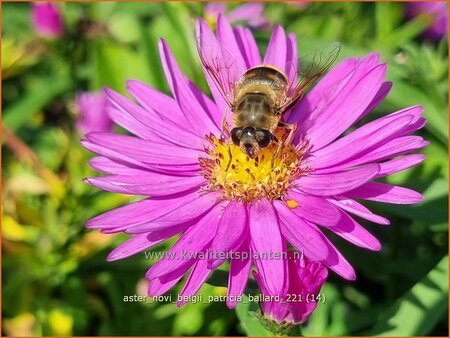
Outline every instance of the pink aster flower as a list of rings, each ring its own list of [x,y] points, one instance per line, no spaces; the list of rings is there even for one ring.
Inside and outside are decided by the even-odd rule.
[[[213,2],[209,3],[205,6],[205,18],[210,24],[214,26],[218,19],[219,15],[225,15],[231,23],[244,23],[252,27],[260,28],[268,25],[268,22],[263,13],[264,9],[264,3],[248,3],[241,5],[226,13],[226,2]]]
[[[428,29],[424,32],[423,36],[428,39],[433,40],[439,40],[446,36],[448,32],[448,2],[430,1],[428,2],[406,2],[406,15],[407,19],[412,19],[420,15],[428,15],[432,17],[432,23]]]
[[[77,123],[77,128],[84,134],[95,131],[102,132],[107,132],[112,130],[113,126],[113,122],[108,114],[108,102],[103,92],[82,92],[77,95],[76,102],[77,107],[80,114]]]
[[[267,293],[285,295],[289,287],[288,263],[286,259],[272,259],[266,254],[286,252],[288,242],[312,261],[319,262],[346,279],[355,280],[355,272],[350,264],[323,233],[322,229],[330,230],[356,246],[377,251],[381,249],[381,243],[361,225],[355,216],[382,225],[390,224],[387,219],[373,213],[361,203],[366,200],[383,203],[408,204],[420,202],[423,198],[420,194],[407,188],[380,182],[382,178],[414,166],[423,161],[425,156],[411,153],[428,145],[421,137],[411,135],[425,124],[421,106],[409,107],[369,122],[344,135],[346,131],[366,116],[384,99],[392,85],[386,81],[386,65],[380,62],[379,54],[370,54],[363,58],[348,58],[336,65],[286,116],[287,122],[299,125],[293,143],[284,145],[280,156],[276,156],[276,143],[260,152],[257,161],[249,158],[229,140],[221,137],[222,113],[229,109],[223,96],[216,86],[210,85],[214,100],[205,95],[183,74],[166,42],[161,39],[159,49],[167,80],[173,96],[168,96],[138,81],[130,80],[126,85],[136,103],[110,89],[105,90],[111,105],[110,117],[135,136],[110,133],[90,133],[82,143],[86,148],[100,155],[91,161],[91,167],[107,175],[87,179],[88,183],[105,190],[120,193],[147,196],[141,201],[107,212],[88,221],[87,227],[99,229],[104,233],[125,232],[133,236],[109,254],[108,261],[114,261],[139,253],[181,233],[180,237],[167,254],[147,271],[150,295],[160,295],[169,290],[190,270],[181,295],[188,297],[196,293],[212,271],[228,259],[230,263],[228,291],[228,307],[237,305],[232,299],[243,292],[253,264],[264,283]],[[233,29],[225,17],[219,16],[216,36],[202,19],[197,26],[200,55],[214,55],[218,64],[230,62],[229,55],[221,58],[217,51],[222,47],[243,64],[242,68],[218,75],[234,82],[250,67],[264,64],[272,65],[285,72],[293,84],[297,78],[291,61],[297,58],[296,38],[278,26],[274,28],[265,56],[261,57],[253,36],[248,28],[238,27]],[[211,252],[226,253],[230,256],[207,256]],[[229,148],[233,156],[229,166]]]
[[[32,4],[32,19],[33,25],[35,30],[38,35],[47,38],[57,38],[62,36],[64,32],[64,28],[63,19],[60,11],[57,5],[53,3],[48,3],[36,2]]]
[[[316,308],[321,297],[319,293],[321,288],[325,282],[328,275],[328,271],[322,264],[303,258],[296,258],[293,252],[289,252],[289,256],[287,272],[288,288],[286,295],[279,297],[274,296],[269,293],[265,285],[265,282],[258,272],[253,273],[262,294],[260,305],[262,314],[267,320],[279,325],[287,326],[287,330],[291,326],[302,324],[307,320]]]

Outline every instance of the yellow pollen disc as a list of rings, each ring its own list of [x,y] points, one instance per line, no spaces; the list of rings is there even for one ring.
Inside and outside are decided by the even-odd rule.
[[[202,168],[202,173],[209,183],[205,190],[212,191],[221,191],[224,199],[236,199],[245,202],[249,202],[265,197],[271,200],[282,198],[288,188],[292,186],[294,178],[308,173],[309,169],[301,166],[302,160],[307,148],[307,143],[301,147],[295,147],[290,144],[284,145],[277,154],[278,142],[274,142],[268,147],[260,150],[256,159],[251,159],[237,146],[222,139],[217,139],[214,135],[210,135],[205,138],[211,145],[204,150],[210,156],[198,159]],[[287,201],[289,207],[296,207],[294,200]]]
[[[297,208],[298,204],[298,202],[294,200],[290,199],[286,201],[286,205],[291,209],[293,209]]]

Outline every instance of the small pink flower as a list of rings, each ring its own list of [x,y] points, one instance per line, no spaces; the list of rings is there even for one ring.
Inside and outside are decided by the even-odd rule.
[[[110,118],[107,111],[107,99],[103,92],[85,92],[77,94],[76,103],[80,116],[77,122],[77,127],[81,132],[85,134],[96,131],[99,132],[107,132],[112,130],[113,126],[113,122]]]
[[[252,27],[259,28],[265,27],[269,24],[263,13],[264,9],[264,3],[249,3],[241,5],[226,13],[226,2],[221,2],[219,3],[208,3],[205,7],[205,17],[209,23],[215,25],[220,14],[225,15],[231,23],[244,23]]]
[[[34,28],[37,34],[42,37],[49,38],[57,38],[62,36],[64,32],[64,28],[63,19],[60,11],[57,5],[53,3],[48,3],[36,2],[32,4],[32,19]]]
[[[280,325],[298,325],[305,322],[316,308],[319,301],[322,297],[319,293],[328,276],[328,270],[320,263],[311,261],[303,257],[296,258],[293,252],[288,252],[289,257],[286,282],[288,283],[287,292],[285,295],[273,295],[268,291],[264,280],[256,270],[253,274],[261,291],[262,299],[260,303],[261,311],[264,317]]]
[[[446,36],[448,32],[448,2],[443,2],[430,1],[428,2],[410,2],[406,3],[406,17],[410,20],[414,18],[419,15],[432,15],[432,23],[430,27],[423,33],[424,38],[432,40],[439,40]]]

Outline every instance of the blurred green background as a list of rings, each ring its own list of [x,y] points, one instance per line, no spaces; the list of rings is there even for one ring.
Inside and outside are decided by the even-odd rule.
[[[106,263],[107,252],[125,240],[125,235],[104,235],[84,229],[84,223],[93,216],[136,199],[95,189],[83,183],[81,178],[95,174],[86,163],[93,156],[79,145],[81,136],[74,125],[78,115],[74,100],[76,91],[98,90],[105,85],[124,93],[125,81],[130,78],[139,79],[162,91],[167,89],[157,51],[158,38],[164,37],[169,43],[181,67],[192,80],[207,91],[196,52],[194,32],[195,18],[204,16],[204,3],[59,3],[67,33],[59,39],[39,39],[32,28],[30,3],[2,3],[3,16],[2,55],[2,197],[2,333],[8,335],[247,335],[265,333],[258,330],[244,305],[231,312],[223,303],[189,304],[179,310],[174,304],[123,301],[124,296],[146,293],[145,272],[151,263],[142,254],[123,261]],[[358,280],[349,284],[332,273],[322,292],[328,297],[319,307],[303,330],[304,335],[448,335],[448,108],[448,44],[446,39],[433,42],[422,39],[421,34],[430,23],[426,18],[404,21],[405,3],[355,3],[311,3],[304,5],[281,3],[265,3],[264,15],[271,24],[280,24],[297,35],[300,54],[307,54],[331,41],[341,41],[342,47],[341,58],[379,51],[388,65],[388,79],[395,84],[388,97],[365,121],[414,104],[423,104],[428,125],[419,133],[432,143],[423,151],[428,157],[422,166],[388,178],[389,182],[408,186],[424,193],[425,201],[415,206],[368,205],[372,210],[389,218],[392,226],[386,227],[362,222],[383,242],[383,251],[376,253],[363,251],[337,239],[332,238],[357,270]],[[271,28],[253,30],[262,51],[266,48]],[[226,288],[206,284],[199,292],[204,295],[224,295]],[[165,243],[155,250],[164,251],[171,244]],[[228,11],[241,3],[229,3]],[[217,278],[212,284],[220,285],[224,280]],[[171,292],[176,297],[179,286]]]

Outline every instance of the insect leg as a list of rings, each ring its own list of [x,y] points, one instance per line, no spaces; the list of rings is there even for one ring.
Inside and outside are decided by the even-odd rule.
[[[221,137],[224,138],[228,138],[230,137],[230,133],[229,126],[227,120],[227,118],[228,108],[226,108],[223,114],[222,123],[221,127],[222,125]]]
[[[286,139],[283,143],[284,144],[289,144],[291,143],[295,132],[297,128],[297,124],[296,123],[292,124],[288,124],[283,122],[279,122],[278,125],[278,127],[280,127],[288,129],[289,131],[288,137]]]
[[[227,148],[228,152],[229,158],[225,171],[229,171],[228,170],[231,164],[232,160],[231,144],[229,142],[228,144],[228,150]]]
[[[272,158],[272,168],[273,166],[273,161],[280,153],[283,146],[291,143],[295,132],[297,128],[297,124],[296,123],[292,124],[288,124],[283,122],[279,122],[277,127],[284,128],[288,130],[289,130],[289,134],[285,140],[279,140],[278,147],[276,152]]]

